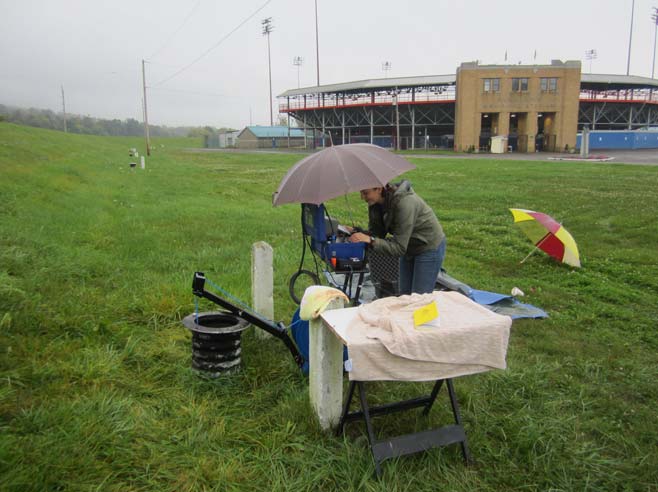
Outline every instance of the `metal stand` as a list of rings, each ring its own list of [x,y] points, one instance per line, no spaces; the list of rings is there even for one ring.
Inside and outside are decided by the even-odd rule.
[[[346,294],[350,301],[351,305],[355,306],[359,305],[359,299],[366,271],[368,270],[347,270],[343,271],[334,269],[334,273],[344,276],[342,287],[339,282],[335,282],[332,280],[328,280],[331,286],[339,289]],[[356,283],[356,289],[353,295],[352,291],[354,288],[354,276],[357,276]],[[333,275],[329,274],[329,275],[333,280]]]
[[[361,381],[354,381],[350,382],[348,393],[336,432],[336,436],[343,432],[345,423],[354,420],[364,419],[369,442],[375,465],[377,477],[381,477],[381,470],[380,463],[387,459],[398,457],[456,443],[460,444],[463,457],[467,465],[471,463],[465,431],[462,425],[458,402],[453,387],[452,379],[437,380],[430,395],[369,408],[366,396],[365,383]],[[376,441],[371,420],[373,416],[386,414],[420,407],[424,407],[423,416],[428,414],[445,380],[447,387],[455,423],[438,428]],[[358,388],[361,410],[352,412],[349,411],[355,388]]]

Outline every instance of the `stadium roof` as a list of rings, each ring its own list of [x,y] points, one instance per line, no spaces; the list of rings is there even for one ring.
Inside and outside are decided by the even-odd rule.
[[[445,75],[423,76],[392,78],[378,79],[372,79],[341,83],[329,85],[314,86],[310,87],[288,90],[277,97],[295,96],[307,94],[324,93],[344,92],[379,89],[389,89],[397,87],[401,87],[447,85],[454,85],[456,82],[456,75]]]
[[[443,85],[456,85],[456,75],[438,75],[362,80],[328,85],[314,86],[288,90],[276,97],[289,97],[309,94],[354,92],[380,89],[384,90],[399,87],[421,87]],[[645,77],[608,74],[597,74],[581,73],[581,85],[588,89],[597,90],[612,90],[630,88],[658,88],[658,80]]]
[[[599,74],[581,73],[581,86],[585,86],[589,89],[604,90],[611,90],[631,88],[635,89],[642,88],[658,88],[658,79],[654,79],[646,77],[611,74]]]

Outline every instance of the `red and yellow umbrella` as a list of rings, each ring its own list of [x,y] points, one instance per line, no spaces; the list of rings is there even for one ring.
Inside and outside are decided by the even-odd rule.
[[[514,221],[534,244],[538,248],[542,250],[559,261],[575,267],[580,267],[579,252],[575,241],[569,232],[559,223],[547,214],[523,209],[510,208]]]

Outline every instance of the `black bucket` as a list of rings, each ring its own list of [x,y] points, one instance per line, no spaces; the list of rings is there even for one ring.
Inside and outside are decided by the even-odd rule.
[[[223,312],[205,312],[196,314],[191,314],[183,319],[183,325],[192,331],[192,367],[207,377],[214,378],[239,370],[241,362],[241,334],[248,326],[247,322],[229,313]]]

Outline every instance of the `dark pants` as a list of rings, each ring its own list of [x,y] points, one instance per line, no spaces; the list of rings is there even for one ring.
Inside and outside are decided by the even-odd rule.
[[[400,295],[406,294],[417,293],[421,294],[430,293],[434,290],[437,277],[442,265],[445,255],[447,242],[445,238],[436,250],[430,251],[414,256],[404,256],[400,258],[400,270],[399,279]]]

